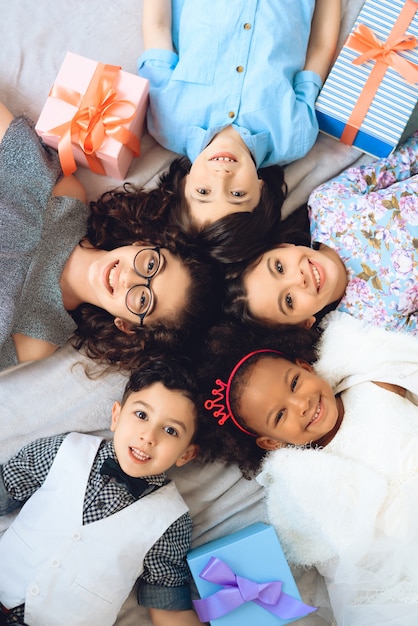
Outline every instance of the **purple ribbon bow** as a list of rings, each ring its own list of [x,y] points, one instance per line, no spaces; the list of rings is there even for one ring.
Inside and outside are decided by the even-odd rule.
[[[200,577],[208,581],[222,586],[224,588],[205,598],[193,602],[200,621],[205,622],[219,618],[237,608],[243,604],[251,601],[280,618],[285,620],[302,617],[317,609],[305,604],[301,601],[290,596],[282,591],[282,583],[278,581],[263,583],[258,583],[249,579],[236,575],[227,564],[217,557],[212,557],[200,573]]]

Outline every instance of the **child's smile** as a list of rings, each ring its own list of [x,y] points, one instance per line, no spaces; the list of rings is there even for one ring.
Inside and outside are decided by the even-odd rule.
[[[310,365],[302,360],[294,363],[285,359],[265,356],[251,366],[240,399],[239,413],[246,426],[259,435],[257,442],[262,448],[273,449],[283,444],[305,445],[325,437],[335,427],[340,416],[340,409],[330,385],[315,373]]]
[[[257,262],[245,272],[244,282],[249,308],[253,316],[270,324],[313,324],[315,320],[313,316],[329,304],[341,298],[347,285],[347,276],[344,264],[335,251],[325,246],[317,250],[302,246],[283,244],[263,254]]]
[[[166,388],[162,383],[156,382],[147,387],[132,393],[121,407],[119,401],[113,405],[111,430],[114,431],[114,447],[119,464],[128,475],[138,477],[161,474],[174,465],[182,465],[196,455],[197,447],[191,443],[196,427],[196,409],[192,401],[179,391]]]
[[[132,455],[137,461],[142,462],[148,461],[151,457],[146,453],[135,447],[130,447],[130,451]]]
[[[210,143],[195,159],[185,181],[184,192],[192,218],[198,226],[207,223],[211,223],[231,213],[240,212],[251,212],[260,201],[262,182],[258,177],[256,166],[248,149],[238,132],[231,127],[227,127],[217,134]]]

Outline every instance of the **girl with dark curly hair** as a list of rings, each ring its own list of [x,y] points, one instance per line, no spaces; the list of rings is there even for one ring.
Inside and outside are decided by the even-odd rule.
[[[190,212],[188,203],[184,195],[185,182],[192,165],[187,157],[178,157],[172,162],[169,168],[160,178],[158,189],[161,193],[160,214],[164,208],[168,223],[179,230],[200,249],[203,254],[210,259],[223,264],[240,263],[261,254],[267,245],[273,244],[275,231],[280,228],[281,207],[285,199],[287,191],[283,167],[273,166],[258,169],[258,175],[263,184],[261,188],[260,200],[252,211],[234,211],[214,220],[199,221]]]
[[[295,362],[302,359],[307,363],[313,363],[316,358],[314,345],[319,335],[312,330],[300,327],[289,327],[281,333],[252,329],[231,321],[223,321],[209,329],[200,353],[197,357],[198,365],[198,381],[200,392],[201,427],[199,432],[204,433],[205,444],[201,452],[205,459],[211,461],[220,459],[228,463],[237,463],[245,476],[250,478],[257,469],[265,453],[265,449],[260,446],[256,432],[253,428],[248,426],[241,416],[242,407],[241,396],[247,387],[252,368],[261,360],[267,356]]]
[[[149,217],[155,196],[144,192],[132,193],[128,189],[106,194],[93,204],[89,215],[83,187],[73,176],[62,178],[56,152],[46,147],[36,135],[30,122],[22,117],[16,118],[1,104],[0,109],[0,224],[0,269],[2,277],[0,292],[0,370],[21,362],[46,358],[75,333],[75,345],[96,360],[130,369],[136,364],[145,345],[161,341],[175,344],[198,324],[202,326],[213,319],[218,301],[211,268],[200,260],[196,249],[184,244],[175,232],[163,233],[161,219]],[[140,213],[144,205],[144,218]]]
[[[295,336],[278,333],[255,340],[250,332],[221,326],[211,331],[203,357],[200,374],[203,394],[200,403],[205,409],[200,425],[214,457],[229,462],[238,461],[248,477],[257,469],[256,481],[264,487],[267,518],[278,534],[285,554],[291,564],[298,567],[316,567],[325,580],[337,624],[378,624],[384,614],[386,624],[397,625],[402,614],[402,624],[415,624],[418,602],[418,572],[416,567],[418,470],[417,338],[381,328],[334,310],[315,348],[317,359],[310,363],[309,347],[300,342],[309,330],[295,327]]]

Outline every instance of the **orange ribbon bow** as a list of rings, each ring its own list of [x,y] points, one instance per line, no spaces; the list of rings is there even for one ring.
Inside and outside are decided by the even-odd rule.
[[[113,88],[113,84],[121,67],[117,66],[98,64],[88,88],[84,96],[74,90],[57,85],[53,86],[49,95],[60,99],[78,108],[72,119],[65,123],[48,131],[61,136],[58,145],[58,152],[62,168],[65,175],[73,173],[77,168],[73,152],[73,144],[78,144],[84,152],[89,166],[92,171],[101,174],[105,174],[104,168],[95,153],[99,150],[107,136],[111,136],[129,148],[136,157],[140,152],[139,139],[129,130],[123,126],[130,122],[135,116],[135,104],[128,100],[118,99],[118,94]],[[127,106],[133,113],[125,115]]]
[[[350,37],[347,45],[357,51],[363,53],[358,58],[353,61],[353,64],[359,65],[370,59],[382,62],[396,70],[407,82],[414,84],[418,82],[418,66],[398,54],[401,51],[414,49],[417,45],[417,40],[415,36],[411,35],[403,35],[391,43],[380,41],[369,27],[361,23]]]

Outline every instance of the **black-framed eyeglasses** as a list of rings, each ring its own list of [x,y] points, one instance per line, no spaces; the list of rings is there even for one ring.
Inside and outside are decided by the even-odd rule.
[[[160,252],[160,247],[154,247],[152,248],[144,248],[138,251],[134,258],[133,264],[134,270],[140,277],[146,279],[146,283],[132,286],[127,292],[125,300],[126,307],[130,312],[139,317],[140,321],[140,326],[143,326],[144,319],[152,307],[154,299],[153,293],[150,287],[151,280],[158,272],[160,268],[161,257]]]

